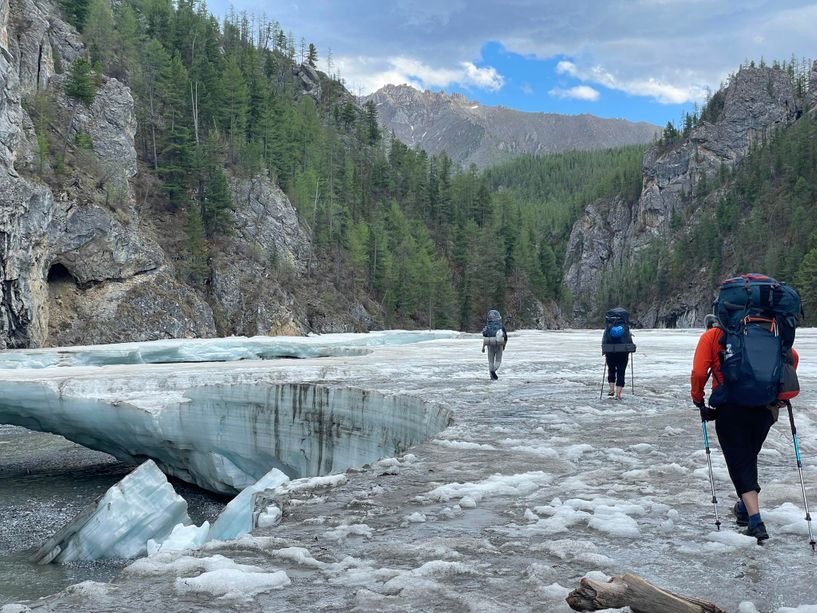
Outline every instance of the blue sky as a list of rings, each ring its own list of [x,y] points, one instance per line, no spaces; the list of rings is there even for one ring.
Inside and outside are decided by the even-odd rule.
[[[367,94],[386,84],[408,83],[421,89],[462,93],[483,104],[499,104],[519,110],[618,117],[662,125],[698,105],[746,60],[817,57],[817,0],[502,0],[323,0],[271,2],[267,0],[211,0],[208,4],[212,12],[221,17],[231,8],[277,21],[297,38],[317,45],[323,71],[331,71],[327,63],[329,49],[333,57],[331,72],[339,75],[354,94]]]

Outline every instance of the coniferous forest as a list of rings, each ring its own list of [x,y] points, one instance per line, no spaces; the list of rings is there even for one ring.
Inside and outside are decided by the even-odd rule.
[[[319,73],[320,96],[306,95],[296,70],[300,64],[314,67],[323,51],[267,18],[232,13],[220,24],[198,0],[126,0],[114,5],[104,0],[63,0],[63,10],[85,39],[90,58],[72,62],[65,81],[65,94],[89,104],[102,73],[126,82],[133,92],[138,123],[136,139],[143,196],[172,219],[180,277],[206,294],[209,255],[221,248],[221,239],[231,233],[230,177],[267,176],[287,193],[316,248],[308,268],[310,277],[348,295],[362,296],[379,308],[383,326],[476,329],[489,308],[524,310],[528,304],[571,304],[562,282],[567,238],[586,205],[599,198],[618,196],[631,203],[639,197],[644,146],[538,157],[524,156],[484,171],[455,167],[448,157],[410,148],[380,129],[374,104],[359,106],[332,68],[331,52],[326,51],[329,74]],[[688,219],[673,220],[677,240],[660,242],[602,280],[597,304],[613,301],[634,305],[660,294],[703,266],[713,282],[735,269],[757,269],[805,284],[817,269],[817,227],[809,208],[815,198],[817,146],[814,121],[805,116],[787,131],[757,145],[738,170],[699,186]],[[60,174],[65,147],[38,130],[43,175]],[[662,145],[682,137],[700,120],[712,120],[720,102],[717,91],[699,115],[687,117],[681,130],[668,123]],[[47,93],[27,102],[36,125],[47,125],[58,111]],[[713,190],[720,190],[716,208],[701,206]],[[805,292],[807,311],[816,312],[817,296]],[[770,245],[767,236],[771,226],[786,239]]]

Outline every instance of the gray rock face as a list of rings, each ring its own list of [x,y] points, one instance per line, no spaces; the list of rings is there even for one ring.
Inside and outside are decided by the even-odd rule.
[[[302,322],[306,319],[303,309],[280,282],[282,276],[298,276],[304,272],[310,249],[309,237],[299,224],[296,211],[284,193],[266,178],[259,177],[252,179],[233,180],[231,186],[235,206],[233,235],[226,239],[224,248],[211,262],[211,285],[213,293],[221,308],[227,331],[250,336],[260,334],[299,334],[307,331]]]
[[[23,114],[20,105],[20,93],[19,80],[16,73],[13,69],[13,56],[3,47],[0,51],[0,166],[7,173],[17,174],[13,169],[16,154],[16,150],[20,139],[20,129]]]
[[[126,226],[112,216],[111,212],[94,205],[83,205],[70,202],[58,204],[54,207],[47,234],[49,267],[58,264],[63,265],[78,284],[84,286],[110,280],[122,280],[142,273],[160,268],[164,263],[164,255],[156,244],[137,231],[132,225]]]
[[[322,333],[367,331],[380,326],[363,305],[339,292],[331,294],[330,305],[317,298],[316,291],[330,294],[326,281],[318,278],[326,273],[315,267],[310,275],[311,239],[307,231],[298,221],[297,213],[285,194],[265,177],[235,179],[230,182],[235,206],[233,235],[223,238],[223,248],[211,258],[209,283],[216,306],[219,331],[224,334],[257,335],[294,335],[312,332]],[[371,305],[373,312],[377,311],[376,305]]]
[[[57,9],[46,1],[0,0],[0,41],[10,46],[0,50],[0,267],[0,348],[215,335],[212,309],[194,291],[174,280],[161,248],[140,229],[134,218],[133,200],[128,181],[136,172],[136,156],[133,144],[135,129],[133,102],[129,89],[114,79],[104,79],[94,104],[89,108],[62,95],[63,75],[53,75],[53,47],[67,60],[78,56],[82,49],[75,31],[59,19]],[[14,164],[31,158],[30,145],[36,138],[31,120],[21,106],[22,95],[48,87],[72,119],[70,138],[84,132],[90,138],[102,176],[89,181],[88,169],[78,169],[72,187],[55,197],[47,186],[19,175]],[[99,190],[110,185],[115,189],[100,199]]]
[[[57,346],[181,338],[211,337],[217,335],[211,308],[195,291],[180,283],[166,269],[158,271],[130,277],[118,282],[105,283],[82,289],[66,276],[51,275],[48,284],[48,301],[50,318],[48,322],[48,344]]]
[[[22,93],[31,93],[47,87],[50,78],[55,74],[54,65],[54,52],[58,53],[62,60],[69,62],[81,56],[83,52],[83,46],[79,35],[72,26],[62,21],[59,10],[55,4],[47,0],[0,0],[0,42],[12,55],[16,64]]]
[[[668,237],[673,215],[684,211],[693,199],[689,198],[704,177],[712,177],[723,167],[732,169],[741,161],[755,141],[794,121],[802,108],[789,77],[782,71],[769,68],[745,68],[740,71],[722,93],[723,106],[715,123],[704,122],[692,130],[690,137],[668,148],[656,145],[645,154],[643,165],[643,188],[639,200],[633,204],[617,201],[592,203],[572,230],[567,250],[565,281],[574,296],[574,320],[580,324],[587,321],[601,275],[629,260],[653,241]],[[711,297],[695,287],[687,297],[680,295],[689,288],[676,290],[666,304],[650,306],[640,318],[642,324],[648,326],[674,325],[678,322],[702,321],[710,306]]]
[[[304,63],[293,69],[293,74],[300,79],[304,94],[308,95],[313,98],[316,102],[320,102],[322,94],[322,89],[319,74],[317,70],[308,64]]]
[[[73,200],[56,201],[49,190],[18,177],[0,179],[0,260],[2,264],[2,295],[0,302],[0,344],[13,347],[72,344],[215,335],[215,327],[209,306],[193,291],[179,283],[167,272],[163,254],[156,244],[138,232],[135,226],[122,224],[110,211],[95,205],[80,204]]]
[[[233,234],[222,238],[209,264],[207,289],[196,289],[181,281],[169,255],[180,248],[173,236],[162,249],[159,242],[167,236],[154,225],[164,223],[139,210],[129,183],[138,171],[134,140],[136,128],[133,99],[129,88],[117,80],[103,76],[94,103],[89,107],[64,95],[65,74],[55,74],[54,63],[58,56],[65,69],[86,52],[76,31],[62,20],[53,0],[0,0],[0,347],[48,346],[232,334],[299,334],[311,331],[362,330],[375,326],[365,307],[339,294],[331,299],[318,295],[328,284],[306,273],[312,253],[310,238],[285,194],[267,179],[233,180],[232,187],[235,204]],[[21,105],[21,99],[47,90],[66,139],[68,178],[59,176],[38,157],[36,126]],[[294,69],[305,95],[321,100],[321,74],[306,64]],[[54,191],[44,184],[42,176],[55,183]],[[90,142],[91,150],[81,149],[84,141]]]
[[[300,273],[304,272],[311,245],[309,237],[299,223],[296,211],[283,191],[276,185],[267,179],[259,178],[235,180],[231,183],[236,208],[235,213],[234,240],[246,246],[256,246],[262,250],[268,258],[287,266]]]
[[[636,123],[615,119],[603,119],[589,115],[572,116],[540,113],[527,113],[501,107],[483,106],[458,94],[422,92],[406,85],[397,86],[389,85],[362,99],[371,100],[376,104],[380,121],[386,129],[393,130],[398,138],[409,146],[418,145],[433,155],[445,151],[454,161],[467,166],[473,163],[481,167],[525,153],[536,154],[554,153],[576,149],[600,149],[623,145],[650,142],[660,135],[660,127],[645,123]]]
[[[587,316],[601,278],[607,270],[622,263],[626,245],[626,236],[632,220],[632,205],[617,199],[612,201],[600,200],[591,204],[587,207],[583,216],[574,224],[568,244],[566,255],[566,262],[572,262],[565,275],[565,283],[573,293],[574,298],[573,319],[580,325],[587,323]]]
[[[104,77],[92,105],[88,107],[78,101],[68,98],[64,93],[65,75],[58,75],[51,79],[50,89],[55,93],[59,104],[68,111],[73,118],[70,129],[71,137],[75,138],[80,134],[86,134],[90,137],[93,150],[104,172],[102,181],[113,186],[121,194],[129,191],[128,179],[136,175],[137,169],[137,157],[134,145],[134,139],[137,127],[134,108],[134,102],[129,88],[116,79]]]
[[[53,202],[50,191],[41,187],[36,187],[18,178],[7,175],[0,177],[0,261],[2,265],[2,290],[0,298],[0,347],[27,347],[31,342],[33,333],[39,328],[43,313],[43,308],[33,308],[32,296],[43,292],[43,278],[31,274],[33,270],[42,267],[44,256],[37,248],[42,245]]]

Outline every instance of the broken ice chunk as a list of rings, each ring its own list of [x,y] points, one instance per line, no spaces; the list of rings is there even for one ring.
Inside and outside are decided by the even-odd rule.
[[[93,560],[105,558],[129,559],[146,554],[148,538],[160,542],[166,538],[177,524],[191,524],[187,511],[187,502],[179,496],[153,461],[148,460],[109,489],[98,501],[90,505],[47,541],[33,556],[33,561],[43,564],[54,562],[62,563],[77,560]]]
[[[254,495],[267,489],[274,489],[289,481],[288,477],[278,469],[273,469],[255,483],[245,488],[227,505],[213,524],[210,530],[209,539],[225,541],[235,539],[244,534],[250,532],[253,528]]]
[[[171,533],[165,540],[158,542],[152,538],[147,541],[147,553],[151,556],[159,552],[182,551],[190,549],[197,549],[206,543],[210,528],[209,522],[205,521],[201,526],[178,524],[174,527]]]

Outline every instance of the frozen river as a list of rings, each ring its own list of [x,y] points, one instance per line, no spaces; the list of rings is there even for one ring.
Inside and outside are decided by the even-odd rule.
[[[763,547],[736,532],[728,511],[735,499],[712,427],[710,432],[723,528],[715,532],[700,422],[688,395],[690,360],[700,331],[636,331],[635,395],[628,382],[622,403],[598,397],[603,373],[599,331],[512,332],[498,381],[490,381],[479,337],[467,335],[400,345],[375,344],[350,354],[294,360],[177,364],[85,365],[0,371],[0,381],[91,381],[109,397],[115,391],[133,397],[121,384],[191,385],[241,381],[272,385],[310,383],[407,396],[451,411],[454,425],[404,455],[349,472],[332,487],[317,487],[307,479],[284,499],[282,523],[231,543],[212,543],[196,553],[161,555],[135,562],[110,583],[86,581],[55,596],[26,604],[35,611],[241,610],[246,611],[317,610],[568,611],[563,599],[586,573],[616,575],[631,571],[662,587],[712,601],[727,611],[817,611],[817,557],[809,547],[789,425],[784,417],[773,428],[761,458],[761,505],[771,538]],[[801,395],[793,402],[811,508],[817,508],[817,331],[799,330]],[[13,449],[18,435],[2,441],[3,451]],[[83,461],[73,467],[83,478]],[[89,456],[92,466],[105,461]],[[83,579],[78,569],[70,578]]]

